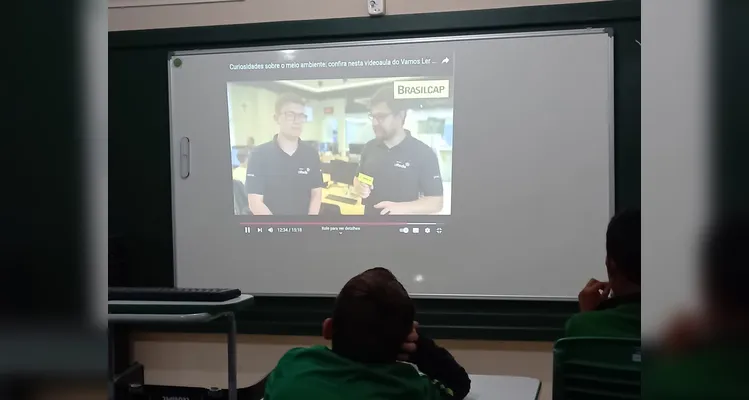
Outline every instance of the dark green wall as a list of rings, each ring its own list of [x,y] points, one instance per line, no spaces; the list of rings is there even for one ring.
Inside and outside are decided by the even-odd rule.
[[[749,118],[747,118],[747,93],[749,93],[749,57],[745,18],[749,13],[749,1],[718,0],[713,3],[714,21],[721,22],[715,24],[714,41],[715,45],[710,47],[712,52],[710,59],[714,60],[713,82],[714,90],[711,103],[714,121],[708,136],[711,140],[713,164],[711,182],[712,197],[716,211],[724,213],[749,213],[749,158],[746,154],[749,150]]]
[[[170,51],[224,47],[238,47],[382,38],[569,29],[591,27],[612,27],[615,33],[615,171],[617,208],[640,205],[640,47],[635,41],[640,39],[640,1],[618,0],[605,2],[431,14],[390,16],[378,19],[364,18],[286,22],[109,33],[109,226],[113,249],[117,249],[118,268],[110,272],[112,284],[140,286],[170,286],[173,280],[167,56]],[[524,340],[553,340],[559,336],[565,320],[578,306],[570,302],[479,300],[418,300],[420,325],[436,337]],[[284,298],[259,298],[256,307],[240,317],[239,328],[244,332],[291,334],[317,334],[322,320],[331,310],[332,298]]]

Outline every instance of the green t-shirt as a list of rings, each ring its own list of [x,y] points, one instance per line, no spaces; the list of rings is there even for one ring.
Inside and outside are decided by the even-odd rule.
[[[746,345],[732,346],[718,344],[713,346],[709,346],[686,354],[673,357],[656,359],[648,363],[643,371],[643,399],[664,400],[685,400],[696,399],[723,400],[745,399],[749,398],[749,349]]]
[[[295,348],[285,354],[267,379],[264,400],[354,400],[386,399],[393,400],[446,399],[452,398],[448,390],[438,383],[419,373],[413,365],[399,362],[380,364],[363,364],[340,356],[324,346],[315,346],[310,348]]]
[[[572,316],[566,323],[565,333],[565,337],[600,337],[633,338],[639,339],[641,336],[641,304],[638,298],[627,301],[622,301],[607,308],[594,311],[583,312]]]

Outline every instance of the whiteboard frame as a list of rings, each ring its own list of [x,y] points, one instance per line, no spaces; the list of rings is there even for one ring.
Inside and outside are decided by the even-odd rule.
[[[170,144],[174,138],[172,119],[172,60],[176,57],[194,55],[228,54],[294,50],[364,46],[464,41],[541,37],[589,35],[605,34],[609,36],[608,53],[608,105],[609,177],[609,216],[613,217],[615,210],[615,104],[614,81],[614,28],[593,28],[488,34],[453,35],[441,37],[422,37],[418,38],[309,43],[296,45],[264,46],[218,49],[183,50],[170,52],[167,60],[169,100],[169,118]],[[439,294],[410,293],[411,298],[470,300],[517,300],[540,301],[577,301],[575,297],[550,296]],[[177,282],[177,252],[176,231],[175,180],[171,179],[173,254],[173,287]],[[334,297],[338,294],[320,293],[251,293],[255,296],[290,297]],[[170,145],[171,176],[174,177],[175,156],[173,146]]]
[[[109,9],[140,8],[163,6],[188,5],[222,3],[238,2],[242,2],[245,0],[109,0],[108,5]]]
[[[191,50],[182,50],[170,52],[170,59],[177,56],[223,54],[293,50],[303,50],[325,48],[384,45],[430,43],[439,42],[488,40],[497,39],[566,36],[606,34],[613,39],[612,28],[585,28],[583,29],[557,30],[543,31],[488,34],[476,34],[441,36],[398,39],[384,39],[378,40],[330,42],[308,43],[296,45],[260,46],[246,47]],[[171,68],[169,72],[171,78]]]

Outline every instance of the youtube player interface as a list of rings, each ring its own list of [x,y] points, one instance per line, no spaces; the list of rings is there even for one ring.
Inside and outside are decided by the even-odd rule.
[[[231,158],[232,189],[226,192],[226,199],[233,199],[233,210],[238,228],[246,235],[312,234],[323,235],[350,235],[365,231],[385,231],[401,235],[442,235],[449,227],[453,190],[453,136],[454,116],[453,93],[455,86],[452,54],[411,58],[340,60],[306,60],[304,50],[283,52],[282,60],[264,63],[231,63],[226,67],[243,79],[226,82],[228,124]],[[276,71],[279,79],[267,80],[269,71]],[[258,80],[251,79],[257,70]]]

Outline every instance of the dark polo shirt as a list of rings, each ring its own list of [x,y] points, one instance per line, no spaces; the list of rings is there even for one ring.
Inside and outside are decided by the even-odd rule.
[[[277,134],[273,140],[256,147],[253,151],[248,164],[245,186],[248,194],[254,194],[263,195],[263,201],[274,215],[308,215],[312,189],[324,187],[319,155],[317,150],[301,141],[293,155],[288,155],[277,144]]]
[[[362,201],[365,208],[365,214],[379,214],[381,211],[372,207],[381,201],[406,202],[417,200],[422,196],[443,196],[443,185],[437,157],[433,150],[427,145],[419,140],[412,137],[407,130],[407,135],[403,141],[390,149],[379,139],[372,140],[366,144],[362,152],[358,171],[369,176],[373,177],[373,186],[370,196]]]
[[[565,329],[565,337],[600,337],[633,338],[637,339],[641,337],[641,301],[640,294],[626,296],[614,297],[605,301],[595,311],[581,312],[571,317],[567,322]]]

